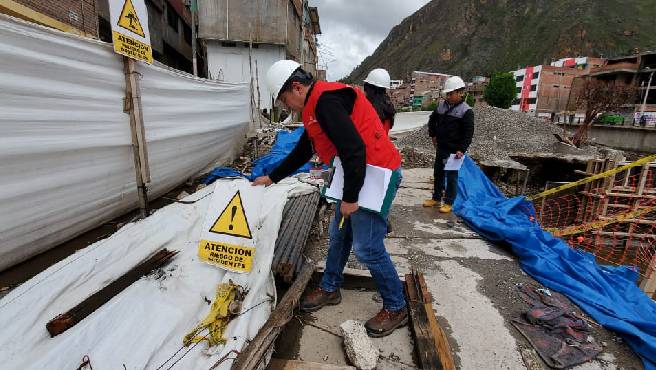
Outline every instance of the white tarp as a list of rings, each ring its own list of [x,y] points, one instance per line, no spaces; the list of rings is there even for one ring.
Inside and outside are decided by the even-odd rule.
[[[129,116],[123,112],[124,80],[122,57],[113,53],[111,45],[70,35],[0,15],[0,270],[20,262],[136,207],[138,203],[131,143]],[[247,84],[222,83],[200,79],[164,68],[137,63],[140,80],[144,123],[152,181],[148,189],[151,197],[160,195],[197,173],[216,160],[224,161],[234,156],[242,143],[249,124],[249,89]]]
[[[159,210],[146,219],[127,225],[110,237],[79,251],[49,268],[14,290],[0,300],[0,354],[3,369],[76,369],[86,354],[96,370],[135,369],[165,369],[207,369],[232,350],[242,350],[246,341],[252,339],[267,319],[274,305],[275,290],[270,268],[283,210],[288,194],[299,194],[315,191],[314,187],[290,178],[265,189],[254,220],[249,220],[257,235],[255,260],[253,270],[245,274],[229,272],[199,261],[197,254],[199,238],[214,185],[188,196],[185,201],[199,200],[192,204],[175,203]],[[46,323],[57,315],[68,310],[127,271],[150,254],[164,248],[181,251],[163,270],[165,274],[153,274],[136,282],[76,325],[52,339],[45,328]],[[183,337],[205,318],[210,308],[205,298],[213,300],[217,285],[230,279],[250,290],[243,304],[242,315],[231,321],[226,331],[227,345],[216,347],[210,356],[203,342],[186,354],[187,348],[181,350]],[[224,192],[233,193],[241,186],[251,186],[246,180],[223,180],[216,183]],[[228,360],[218,369],[229,369],[233,360]]]

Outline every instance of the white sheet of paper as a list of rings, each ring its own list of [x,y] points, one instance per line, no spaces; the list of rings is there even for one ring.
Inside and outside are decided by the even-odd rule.
[[[444,169],[446,171],[458,171],[461,167],[464,161],[465,156],[459,159],[455,158],[455,154],[451,154],[448,159]]]
[[[358,205],[365,208],[379,212],[381,211],[386,193],[391,179],[392,171],[381,167],[367,165],[364,183],[359,194]],[[333,163],[335,169],[332,181],[330,187],[325,190],[325,196],[336,199],[341,199],[343,195],[344,179],[344,171],[340,160],[337,156]]]

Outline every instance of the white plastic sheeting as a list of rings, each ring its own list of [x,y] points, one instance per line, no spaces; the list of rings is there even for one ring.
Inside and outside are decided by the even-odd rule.
[[[199,200],[192,204],[175,203],[161,209],[146,219],[127,225],[110,237],[81,250],[49,268],[11,292],[0,301],[0,355],[3,369],[76,369],[85,355],[90,357],[93,368],[98,370],[133,369],[168,369],[207,369],[232,350],[242,350],[247,340],[252,339],[268,318],[275,303],[270,300],[276,295],[270,268],[283,210],[288,195],[312,192],[314,188],[291,178],[264,189],[255,220],[249,220],[257,235],[257,250],[252,271],[246,274],[232,273],[199,261],[197,253],[201,230],[214,185],[188,196],[185,201]],[[164,247],[182,252],[163,268],[165,275],[153,274],[136,282],[76,325],[52,339],[44,327],[49,320],[66,311],[115,279],[155,251]],[[204,298],[213,299],[217,285],[230,279],[249,290],[242,307],[244,314],[231,321],[226,331],[227,345],[216,347],[210,356],[204,342],[185,354],[187,347],[181,350],[183,337],[206,316],[210,308]],[[216,182],[216,187],[228,187],[231,193],[244,186],[252,186],[245,180],[224,181]],[[228,360],[217,369],[229,369],[233,360]]]
[[[138,203],[128,115],[123,112],[124,80],[122,57],[113,53],[111,45],[66,34],[0,15],[0,270],[20,262],[136,207]],[[164,68],[138,63],[145,129],[152,182],[149,186],[150,197],[160,195],[217,160],[226,160],[233,156],[242,143],[249,124],[249,85],[222,83],[200,79]]]

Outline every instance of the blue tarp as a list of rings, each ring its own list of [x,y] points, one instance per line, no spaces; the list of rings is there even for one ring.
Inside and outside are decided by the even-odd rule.
[[[545,286],[564,294],[603,326],[616,332],[639,354],[646,370],[656,370],[656,303],[642,292],[636,284],[638,274],[629,267],[598,266],[592,254],[572,248],[562,240],[543,230],[537,222],[532,204],[522,197],[507,199],[468,156],[459,173],[458,196],[453,209],[460,216],[477,232],[488,240],[510,245],[523,270]]]
[[[257,159],[253,163],[252,175],[249,177],[238,171],[229,167],[216,167],[201,181],[206,184],[210,184],[220,178],[231,177],[246,177],[251,181],[260,176],[268,175],[283,161],[296,145],[305,129],[301,127],[291,132],[285,131],[280,131],[276,134],[276,138],[274,144],[269,153]],[[311,164],[309,162],[297,170],[294,174],[305,172],[309,172],[311,168]]]
[[[246,177],[245,175],[238,171],[232,168],[228,167],[216,167],[209,173],[207,175],[201,182],[205,184],[210,184],[221,178],[232,177]]]
[[[253,163],[253,167],[251,176],[251,180],[255,179],[256,177],[268,175],[280,164],[293,149],[296,145],[305,129],[301,127],[291,132],[283,131],[278,132],[273,146],[268,154],[256,159]],[[308,162],[294,173],[309,172],[312,165]]]

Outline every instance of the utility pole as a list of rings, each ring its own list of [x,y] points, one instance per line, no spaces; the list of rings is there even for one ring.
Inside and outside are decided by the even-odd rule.
[[[190,8],[191,12],[191,23],[192,23],[191,27],[192,31],[192,60],[193,72],[194,76],[198,76],[197,57],[197,41],[196,22],[197,4],[197,0],[191,0],[191,4]]]
[[[640,119],[641,121],[643,119],[646,107],[646,104],[649,93],[653,76],[656,71],[652,70],[648,81],[647,88],[644,95],[643,103],[641,108],[641,112]],[[645,70],[650,70],[651,68],[646,66]]]

